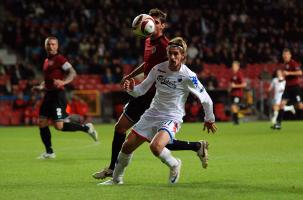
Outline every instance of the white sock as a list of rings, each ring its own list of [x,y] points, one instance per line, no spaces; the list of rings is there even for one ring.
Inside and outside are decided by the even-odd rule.
[[[113,174],[113,180],[117,182],[119,182],[123,181],[124,172],[126,167],[127,167],[131,160],[133,154],[126,154],[120,151],[115,167]]]
[[[172,156],[170,151],[166,148],[163,148],[163,149],[159,156],[158,157],[161,161],[171,168],[179,164],[178,163],[178,162],[176,158]]]
[[[279,111],[274,111],[272,119],[272,123],[275,124],[276,122],[277,116],[278,118]]]
[[[285,105],[284,107],[284,111],[289,111],[294,110],[294,106],[292,105],[287,106]]]

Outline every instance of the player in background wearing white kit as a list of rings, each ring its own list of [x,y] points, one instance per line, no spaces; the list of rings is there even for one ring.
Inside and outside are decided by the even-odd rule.
[[[152,69],[145,80],[140,84],[136,86],[133,79],[125,81],[123,88],[132,96],[137,97],[146,93],[151,86],[155,83],[156,87],[156,93],[149,108],[135,125],[125,141],[119,154],[117,162],[114,170],[112,179],[98,184],[103,185],[123,184],[123,177],[125,169],[130,162],[133,152],[142,144],[146,141],[150,141],[150,148],[153,154],[157,157],[170,168],[169,183],[175,183],[179,180],[181,165],[181,160],[172,156],[170,151],[165,147],[168,143],[172,142],[181,125],[183,116],[185,115],[185,103],[190,92],[197,96],[203,106],[205,114],[204,130],[211,131],[212,133],[216,132],[215,117],[213,113],[213,103],[205,89],[199,81],[196,74],[189,69],[183,62],[185,62],[187,45],[181,37],[177,37],[170,41],[167,48],[168,60],[157,65]]]
[[[285,86],[286,82],[281,69],[278,69],[276,72],[276,76],[273,78],[269,88],[268,91],[271,92],[273,91],[272,107],[273,111],[273,115],[271,119],[271,123],[274,125],[276,122],[278,116],[279,110],[279,106],[281,102],[283,93],[285,89]],[[295,109],[293,105],[289,105],[284,107],[284,111],[289,111],[293,113],[294,114],[296,113]]]

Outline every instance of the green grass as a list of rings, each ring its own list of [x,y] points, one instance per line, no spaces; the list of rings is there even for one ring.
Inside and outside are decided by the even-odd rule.
[[[36,127],[0,127],[0,199],[107,199],[166,199],[188,199],[292,199],[303,199],[303,122],[284,122],[282,131],[274,131],[269,129],[269,124],[265,122],[252,122],[234,126],[229,123],[218,123],[219,132],[214,135],[201,132],[201,124],[183,124],[181,130],[177,135],[179,139],[197,140],[206,139],[210,142],[210,158],[208,170],[202,169],[199,159],[194,152],[186,151],[173,153],[183,161],[181,177],[178,184],[174,185],[167,184],[168,168],[153,156],[145,144],[136,151],[132,162],[127,169],[124,180],[125,184],[118,186],[96,186],[97,181],[91,178],[91,174],[102,167],[106,166],[109,162],[113,128],[113,124],[97,126],[101,140],[99,144],[95,143],[83,133],[66,133],[58,132],[52,129],[53,146],[58,158],[54,160],[37,160],[36,157],[44,150]]]

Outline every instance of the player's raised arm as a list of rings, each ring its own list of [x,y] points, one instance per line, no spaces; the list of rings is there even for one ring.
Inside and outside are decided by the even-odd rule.
[[[140,74],[144,72],[144,66],[145,62],[142,63],[129,74],[123,77],[120,83],[121,87],[123,87],[125,81],[135,77]]]
[[[155,81],[156,73],[156,67],[154,67],[150,72],[145,80],[138,85],[134,86],[134,82],[133,80],[129,80],[124,83],[123,88],[127,92],[131,95],[135,97],[137,97],[145,94],[152,86]]]

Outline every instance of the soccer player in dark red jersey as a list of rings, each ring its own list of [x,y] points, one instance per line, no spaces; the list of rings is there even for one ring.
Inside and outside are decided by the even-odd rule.
[[[300,87],[300,80],[302,76],[302,72],[301,67],[296,61],[292,59],[292,57],[291,53],[289,49],[284,49],[282,53],[282,57],[284,62],[283,74],[285,78],[286,82],[285,90],[284,91],[282,96],[282,100],[280,104],[279,115],[278,113],[277,123],[273,126],[270,128],[277,129],[281,129],[281,123],[283,119],[284,112],[284,108],[288,101],[292,104],[296,106],[296,108],[302,110],[303,108],[302,97],[302,93]]]
[[[130,128],[137,122],[138,122],[141,116],[150,106],[152,100],[155,94],[155,87],[153,87],[144,95],[136,98],[132,98],[125,107],[123,112],[118,121],[115,125],[115,129],[114,136],[112,144],[112,149],[111,162],[109,166],[100,171],[93,174],[93,177],[97,179],[103,179],[107,177],[112,177],[113,170],[114,170],[118,155],[125,140],[126,136],[126,131]],[[164,35],[163,31],[166,26],[166,15],[167,14],[156,8],[150,10],[149,15],[153,17],[155,21],[155,31],[150,37],[145,40],[144,57],[144,62],[135,69],[128,75],[123,78],[121,82],[122,86],[125,81],[130,79],[142,73],[146,77],[152,68],[156,65],[167,60],[168,60],[167,55],[168,38]],[[168,144],[166,147],[171,150],[192,150],[196,152],[201,161],[203,160],[207,160],[207,150],[208,146],[206,141],[193,142],[174,140],[172,144]]]
[[[230,86],[231,90],[230,92],[231,100],[232,104],[231,105],[232,119],[234,124],[237,125],[239,124],[238,111],[239,113],[239,105],[243,96],[243,88],[247,87],[246,86],[246,83],[244,79],[244,77],[241,71],[240,70],[240,63],[237,61],[233,61],[232,66],[232,75],[230,81]]]
[[[75,70],[65,57],[58,52],[59,45],[57,37],[48,37],[45,41],[45,49],[47,53],[47,57],[44,62],[43,67],[44,80],[40,85],[32,87],[34,91],[35,90],[46,91],[40,108],[39,119],[39,124],[40,134],[41,138],[46,150],[47,151],[43,153],[37,158],[42,159],[55,158],[55,154],[52,147],[50,130],[48,125],[48,121],[52,120],[56,129],[63,131],[82,131],[89,134],[97,142],[98,136],[97,132],[94,128],[92,123],[88,123],[84,125],[76,123],[66,121],[68,115],[66,112],[66,107],[67,103],[65,93],[64,86],[72,81],[76,75]]]

